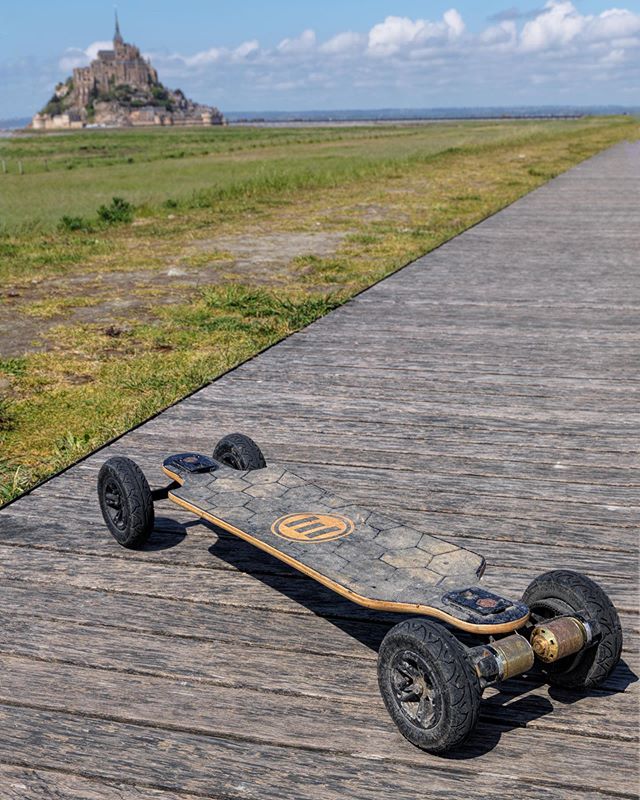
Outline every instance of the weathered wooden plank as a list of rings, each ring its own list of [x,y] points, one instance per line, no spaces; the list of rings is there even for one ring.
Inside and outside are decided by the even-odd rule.
[[[16,766],[0,763],[0,783],[4,800],[196,800],[204,796],[184,793],[178,790],[166,792],[147,786],[125,784],[117,780],[111,781],[96,780],[60,771],[63,765],[58,765],[58,770]]]
[[[640,506],[634,505],[636,489],[627,487],[602,487],[593,499],[589,498],[588,486],[556,483],[551,486],[533,482],[496,480],[491,478],[459,476],[437,478],[429,475],[416,476],[405,471],[395,470],[385,472],[383,482],[378,471],[364,467],[352,468],[346,475],[343,467],[327,464],[310,472],[309,463],[292,463],[291,467],[305,477],[320,477],[322,485],[335,493],[368,507],[380,508],[381,485],[387,499],[384,508],[396,510],[399,498],[407,498],[399,504],[408,511],[422,511],[545,521],[555,523],[560,519],[570,524],[598,525],[609,529],[624,527],[635,528],[640,517]],[[89,501],[95,503],[93,480],[89,482],[80,471],[67,473],[66,480],[71,489],[75,480],[83,492],[89,492]],[[34,493],[32,498],[59,498],[63,501],[67,495],[58,493],[57,488],[46,486]],[[153,470],[146,470],[151,482],[158,485],[167,483],[158,477],[160,458],[154,459]],[[131,452],[121,445],[102,455],[98,464],[111,454]],[[57,514],[57,504],[52,500],[52,513]],[[630,497],[621,497],[626,492]]]
[[[158,678],[158,696],[163,697],[166,718],[176,720],[169,703],[176,702],[172,688],[163,689],[163,681],[175,681],[182,687],[186,679],[197,703],[205,706],[214,701],[224,719],[224,704],[229,701],[241,714],[250,716],[252,706],[259,706],[262,700],[253,698],[252,692],[282,695],[291,715],[304,717],[326,713],[326,708],[347,704],[368,708],[378,692],[374,654],[369,658],[324,656],[319,670],[319,655],[242,645],[222,640],[202,641],[196,647],[188,640],[121,630],[118,635],[118,649],[114,652],[112,631],[83,625],[19,618],[11,621],[5,630],[0,631],[0,655],[25,657],[6,665],[18,676],[9,680],[9,686],[19,682],[21,673],[29,670],[57,681],[61,674],[58,666],[81,688],[104,678],[82,668],[74,672],[74,666]],[[557,689],[548,692],[536,676],[506,683],[498,689],[492,688],[485,693],[483,716],[499,724],[526,725],[551,731],[561,731],[569,716],[573,734],[598,736],[613,739],[635,740],[638,736],[635,721],[639,700],[636,686],[627,683],[633,679],[631,671],[622,666],[613,680],[628,690],[614,693],[606,687],[585,696]],[[316,708],[311,701],[319,698],[327,705]],[[244,700],[233,699],[243,692],[249,695]],[[29,667],[29,658],[37,659],[39,663]],[[145,682],[145,693],[155,684]],[[206,685],[208,694],[201,691]]]
[[[578,793],[584,798],[635,797],[626,784],[624,789],[590,787],[582,775],[576,785],[547,776],[564,774],[558,763],[558,750],[546,765],[546,776],[536,770],[529,779],[521,772],[516,778],[503,772],[497,774],[477,764],[459,760],[453,765],[416,754],[411,764],[386,760],[382,761],[335,754],[330,751],[331,742],[318,742],[329,751],[279,748],[266,744],[150,729],[100,720],[27,709],[0,707],[0,719],[10,735],[0,741],[0,760],[19,749],[22,759],[48,770],[60,769],[59,753],[63,752],[85,777],[177,792],[182,796],[190,792],[202,797],[259,800],[274,798],[285,800],[341,800],[345,797],[366,800],[392,795],[400,800],[412,800],[429,786],[429,797],[443,799],[460,796],[498,800],[516,794],[526,800],[545,798],[568,800]],[[485,746],[495,746],[494,736]]]
[[[197,685],[185,680],[179,683],[141,676],[55,665],[4,657],[0,661],[9,668],[7,682],[0,689],[0,704],[12,704],[11,689],[28,674],[27,689],[22,693],[27,706],[62,717],[70,714],[128,725],[135,724],[161,731],[170,731],[175,742],[175,733],[194,734],[224,741],[228,730],[233,731],[233,740],[240,739],[270,748],[279,745],[300,751],[315,751],[326,754],[382,760],[392,753],[394,762],[411,766],[432,765],[434,758],[418,751],[401,737],[388,718],[380,698],[371,697],[368,704],[343,704],[332,701]],[[461,750],[469,755],[479,751],[484,753],[481,769],[513,774],[514,759],[522,754],[526,737],[530,739],[529,746],[538,748],[539,761],[537,779],[543,782],[556,781],[559,763],[555,740],[548,732],[505,725],[502,729],[484,724]],[[616,751],[618,760],[618,776],[631,781],[637,772],[634,763],[635,743],[620,740],[608,741],[602,739],[587,763],[580,760],[579,755],[594,747],[589,736],[571,736],[574,760],[562,760],[562,783],[597,788],[601,772]],[[86,672],[90,672],[90,692],[75,693],[73,688],[83,684]],[[500,739],[500,748],[488,749],[486,736]],[[542,712],[538,705],[536,717]]]
[[[213,789],[213,793],[186,794],[179,789],[167,791],[159,790],[147,785],[129,785],[116,781],[99,781],[65,773],[51,769],[34,769],[4,765],[0,765],[0,780],[5,784],[6,800],[194,800],[205,797],[217,799],[221,796]],[[568,797],[567,790],[552,787],[520,786],[513,780],[505,776],[499,778],[484,776],[476,780],[472,795],[465,792],[465,796],[499,800],[516,792],[522,800],[538,800]],[[453,775],[430,783],[430,797],[439,798],[453,797],[465,780]],[[586,800],[600,800],[618,795],[603,794],[599,791],[588,791],[580,796]],[[225,794],[229,798],[247,797],[246,788],[239,784],[237,794]],[[356,799],[362,795],[350,795]]]
[[[380,398],[373,396],[361,397],[347,393],[341,394],[338,386],[329,395],[313,394],[290,399],[285,391],[278,403],[282,414],[299,413],[303,400],[312,409],[317,420],[329,420],[335,417],[359,419],[368,417],[372,419],[392,413],[396,426],[419,427],[424,428],[439,424],[477,426],[483,425],[496,430],[516,430],[533,433],[538,431],[555,434],[580,434],[594,438],[604,438],[605,442],[614,442],[629,435],[638,421],[637,415],[621,414],[609,416],[605,413],[585,411],[573,413],[539,408],[532,404],[523,404],[519,407],[490,407],[443,401],[437,404],[434,400],[398,405],[397,400]],[[268,396],[262,398],[263,409],[267,410]],[[198,398],[197,402],[206,402],[205,398]]]
[[[182,439],[200,448],[209,446],[220,438],[221,433],[242,425],[271,450],[270,455],[281,459],[279,445],[297,441],[307,451],[312,452],[316,442],[320,444],[333,434],[344,443],[352,439],[355,444],[362,440],[373,446],[378,442],[390,441],[395,448],[409,454],[428,453],[432,447],[436,456],[442,453],[500,458],[504,451],[513,460],[590,464],[636,469],[639,458],[638,449],[633,441],[617,441],[613,446],[595,437],[582,437],[575,435],[570,438],[539,432],[533,442],[518,431],[500,431],[475,428],[473,424],[465,427],[448,427],[437,424],[424,428],[412,427],[408,430],[382,419],[375,422],[375,437],[372,421],[364,417],[348,419],[332,419],[329,424],[315,418],[311,407],[304,413],[290,413],[286,425],[281,421],[269,420],[264,411],[240,413],[239,409],[229,403],[224,411],[216,411],[214,423],[201,405],[191,412],[196,428],[184,432]],[[184,418],[164,416],[132,434],[128,442],[139,444],[143,449],[153,448],[155,436],[155,452],[159,455],[170,447]],[[167,437],[167,446],[160,444]]]
[[[315,610],[323,613],[335,605],[335,593],[296,573],[275,572],[273,566],[250,577],[241,572],[186,565],[117,558],[103,558],[84,554],[0,546],[0,578],[52,585],[64,585],[195,601],[237,606],[249,604],[261,608],[273,607],[285,611],[298,611],[300,604],[311,602],[309,585],[312,589]],[[506,593],[519,594],[539,571],[527,565],[516,567],[494,565],[487,572],[485,583]],[[634,610],[638,581],[615,576],[602,581],[620,609]],[[228,550],[224,553],[233,564],[234,552]],[[271,557],[265,556],[265,564]]]
[[[412,451],[408,450],[406,440],[378,437],[372,443],[362,431],[352,427],[346,435],[335,434],[330,431],[314,431],[302,425],[293,430],[286,429],[271,435],[267,446],[274,447],[274,437],[278,447],[278,463],[303,462],[317,466],[320,475],[324,464],[343,465],[347,470],[373,465],[386,469],[407,469],[440,477],[452,475],[514,478],[532,482],[538,481],[605,486],[628,486],[640,489],[640,455],[631,454],[627,464],[618,465],[618,454],[603,455],[598,458],[580,451],[551,452],[547,449],[535,448],[524,453],[517,447],[501,446],[492,441],[485,446],[469,444],[452,435],[448,440],[440,435],[440,447],[428,436],[419,437]],[[184,436],[169,427],[162,433],[162,447],[165,454],[184,447]],[[208,452],[224,423],[219,421],[217,432],[212,426],[210,436],[201,430],[193,443]],[[143,449],[149,448],[151,435],[155,440],[156,434],[147,433],[142,445]],[[606,464],[607,459],[616,463]],[[418,452],[417,444],[423,445]],[[301,449],[301,435],[304,443]],[[155,441],[156,452],[159,444]]]
[[[291,575],[290,569],[277,559],[266,559],[254,548],[240,544],[236,538],[205,522],[197,523],[192,515],[162,504],[157,511],[155,531],[144,551],[129,551],[117,545],[98,516],[85,522],[81,529],[71,521],[35,526],[33,517],[12,516],[6,519],[10,523],[0,538],[2,545],[24,548],[27,560],[29,548],[63,553],[92,555],[151,563],[168,564]],[[551,568],[567,568],[585,572],[602,580],[634,580],[638,572],[638,556],[633,551],[633,536],[626,532],[626,547],[607,548],[603,544],[593,552],[589,540],[580,529],[571,537],[563,530],[560,546],[555,542],[554,531],[549,531],[550,545],[544,542],[545,530],[541,530],[539,542],[527,540],[528,529],[514,533],[505,522],[471,527],[468,523],[459,526],[460,533],[452,533],[450,514],[439,524],[428,515],[415,514],[413,521],[407,512],[400,514],[399,521],[414,524],[417,529],[458,545],[484,554],[490,571],[497,567],[520,568],[525,563],[529,570],[541,572]],[[68,507],[70,521],[77,513],[77,507]]]
[[[439,431],[446,431],[446,440],[463,432],[465,436],[481,434],[497,437],[497,441],[518,442],[523,447],[535,437],[536,446],[553,446],[557,444],[565,448],[570,444],[577,449],[586,449],[593,452],[632,452],[637,455],[638,447],[635,441],[630,442],[628,426],[610,431],[586,424],[578,425],[567,422],[563,427],[542,418],[538,420],[511,420],[505,414],[485,419],[481,409],[472,410],[465,415],[450,415],[444,412],[440,415],[414,414],[395,410],[392,425],[396,432],[402,432],[406,441],[411,441],[414,434],[424,435],[426,430],[437,437]],[[197,424],[201,418],[211,417],[212,403],[222,403],[233,410],[234,427],[248,427],[258,436],[268,425],[273,426],[274,422],[269,422],[274,401],[267,398],[253,402],[251,411],[243,411],[241,399],[233,406],[220,388],[220,397],[190,399],[188,408],[172,409],[155,421],[154,428],[158,432],[189,421]],[[390,426],[388,414],[382,414],[379,408],[363,409],[353,405],[341,406],[339,410],[324,407],[310,399],[282,409],[283,415],[299,424],[331,429],[340,424],[369,431],[375,435],[379,426]],[[216,408],[216,420],[219,427],[224,423],[223,411]],[[284,417],[276,423],[278,429],[284,428]]]
[[[361,643],[375,652],[386,631],[404,616],[395,614],[372,612],[335,595],[333,606],[321,613],[316,607],[316,590],[320,588],[310,579],[305,579],[309,594],[306,604],[283,610],[274,603],[267,608],[228,605],[221,609],[213,599],[203,602],[72,586],[8,580],[0,581],[0,597],[7,610],[22,616],[26,607],[33,615],[43,619],[76,620],[78,624],[95,625],[204,640],[217,639],[246,642],[266,647],[282,648],[313,653],[370,657],[369,653],[360,648]],[[640,631],[636,608],[630,611],[620,610],[627,651],[635,668],[634,644]],[[522,589],[522,575],[513,578],[514,596]],[[492,584],[498,583],[496,575],[492,575]]]
[[[295,455],[297,462],[305,458],[321,470],[324,463],[348,462],[347,467],[365,459],[392,468],[398,464],[422,464],[432,473],[439,475],[476,473],[499,476],[506,474],[534,480],[539,477],[564,482],[597,482],[601,485],[637,485],[640,468],[640,455],[632,452],[592,451],[535,445],[525,449],[522,442],[503,443],[490,435],[466,435],[460,432],[416,432],[409,448],[405,437],[391,435],[382,428],[373,441],[367,425],[339,425],[337,430],[319,429],[315,424],[291,420],[290,426],[262,431],[261,446],[269,452],[271,459],[286,463]],[[168,425],[162,431],[161,443],[157,438],[158,430],[151,431],[141,430],[135,441],[144,453],[154,454],[156,458],[185,444],[185,437],[193,446],[208,452],[222,432],[238,421],[228,414],[217,418],[216,425],[204,430],[198,425],[198,434],[187,437]]]

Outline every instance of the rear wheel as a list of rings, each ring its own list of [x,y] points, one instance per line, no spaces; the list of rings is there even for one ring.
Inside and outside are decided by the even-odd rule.
[[[478,716],[482,691],[472,661],[463,645],[443,626],[421,618],[402,621],[388,632],[381,645],[378,658],[378,677],[381,694],[388,711],[401,733],[416,746],[433,753],[445,752],[461,744],[475,727]]]
[[[541,575],[534,579],[523,595],[523,601],[529,606],[532,623],[539,623],[557,616],[574,614],[582,611],[595,621],[600,632],[592,645],[578,653],[549,664],[539,664],[549,683],[573,689],[590,689],[603,682],[619,662],[622,645],[622,631],[617,611],[608,596],[598,584],[580,573],[568,570],[556,570]]]
[[[249,437],[240,433],[233,433],[225,436],[216,444],[213,454],[214,459],[236,470],[252,470],[266,467],[266,461],[258,445]]]
[[[98,496],[100,506],[106,525],[118,543],[127,548],[139,548],[144,545],[153,531],[154,523],[154,512],[152,494],[147,481],[142,471],[135,462],[125,457],[114,457],[109,459],[102,465],[98,477]]]

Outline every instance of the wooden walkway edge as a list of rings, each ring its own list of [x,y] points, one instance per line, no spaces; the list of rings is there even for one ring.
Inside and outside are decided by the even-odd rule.
[[[194,800],[200,798],[311,800],[405,798],[638,798],[639,637],[638,583],[640,344],[640,143],[623,143],[581,164],[372,288],[328,316],[248,362],[0,511],[0,800]],[[208,453],[219,436],[237,429],[253,436],[269,457],[342,495],[486,556],[486,587],[518,595],[536,574],[555,567],[581,569],[602,583],[620,609],[625,639],[623,662],[603,687],[582,697],[522,678],[486,693],[479,728],[465,749],[446,759],[423,754],[402,739],[383,708],[376,685],[376,649],[385,632],[399,618],[358,608],[239,540],[199,522],[166,501],[157,505],[157,530],[147,551],[130,553],[116,546],[103,525],[95,495],[96,472],[108,455],[125,454],[135,458],[155,485],[162,485],[160,463],[167,453],[192,449]]]

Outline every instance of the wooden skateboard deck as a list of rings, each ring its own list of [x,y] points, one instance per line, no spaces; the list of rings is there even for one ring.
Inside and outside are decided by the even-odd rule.
[[[169,491],[168,496],[173,502],[278,558],[343,596],[372,609],[429,615],[471,632],[486,634],[510,632],[525,624],[529,610],[521,603],[488,592],[478,586],[485,565],[482,556],[417,530],[345,500],[277,465],[249,471],[240,471],[198,454],[187,453],[172,456],[164,461],[163,472],[181,486]]]

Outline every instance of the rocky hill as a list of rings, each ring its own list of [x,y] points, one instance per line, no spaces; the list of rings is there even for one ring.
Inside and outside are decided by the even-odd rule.
[[[56,86],[53,96],[44,108],[32,118],[32,128],[39,129],[80,128],[90,125],[109,127],[123,127],[147,125],[202,125],[223,124],[224,118],[217,108],[196,103],[186,97],[180,89],[169,90],[159,81],[157,73],[148,60],[144,59],[135,45],[125,43],[121,35],[117,16],[112,50],[101,50],[89,66],[75,68],[71,77]]]

